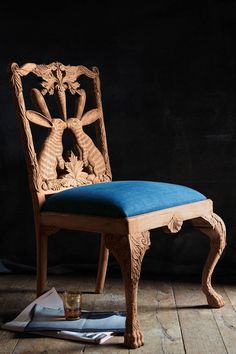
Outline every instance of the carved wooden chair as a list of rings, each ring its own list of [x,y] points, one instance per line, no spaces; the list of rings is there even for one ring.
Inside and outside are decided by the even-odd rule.
[[[34,211],[37,246],[37,294],[41,295],[45,288],[47,273],[47,248],[48,236],[62,228],[101,233],[101,243],[96,292],[102,292],[104,284],[108,259],[108,248],[113,253],[120,265],[122,271],[125,289],[127,316],[125,336],[125,344],[131,348],[136,348],[144,344],[143,336],[140,327],[137,311],[137,294],[141,265],[145,252],[150,247],[149,230],[165,226],[172,233],[179,232],[184,220],[192,220],[193,225],[210,238],[210,251],[202,274],[202,288],[207,298],[208,304],[213,307],[220,307],[224,305],[224,299],[212,288],[211,277],[216,264],[225,246],[225,226],[220,217],[213,213],[213,203],[199,192],[184,186],[164,183],[143,181],[123,181],[111,182],[111,175],[103,116],[98,68],[93,67],[91,70],[83,66],[66,66],[57,62],[46,65],[26,64],[20,67],[15,63],[10,65],[10,78],[21,128]],[[30,95],[36,110],[32,110],[24,98],[22,78],[32,74],[42,79],[41,85],[31,90]],[[31,130],[32,125],[38,125],[50,129],[39,153],[36,155]],[[93,105],[90,110],[86,108],[86,93],[77,80],[82,76],[90,82],[93,94]],[[66,154],[63,150],[62,137],[66,128],[71,132],[74,140],[73,150]],[[55,95],[60,115],[52,115],[45,99],[49,95]],[[96,127],[96,145],[84,130],[83,126],[92,124]],[[75,112],[68,116],[67,98],[70,93],[75,98]]]

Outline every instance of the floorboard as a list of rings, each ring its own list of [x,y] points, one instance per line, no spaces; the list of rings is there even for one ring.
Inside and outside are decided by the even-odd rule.
[[[177,283],[173,285],[173,286],[179,318],[186,353],[191,354],[226,354],[227,350],[224,343],[218,327],[211,309],[208,308],[205,296],[202,292],[199,284]]]
[[[123,343],[123,336],[117,336],[101,345],[94,345],[27,334],[16,333],[0,330],[0,354],[58,354],[63,353],[68,354],[72,353],[93,354],[129,354],[133,353],[154,354],[185,354],[236,354],[236,285],[216,285],[217,290],[225,297],[226,305],[220,309],[209,309],[204,295],[201,291],[200,284],[188,281],[180,281],[159,280],[154,276],[150,279],[141,279],[138,296],[139,302],[139,312],[141,323],[145,338],[145,346],[134,350],[128,350]],[[49,276],[48,288],[55,287],[59,293],[66,289],[83,291],[82,302],[83,309],[99,311],[108,310],[125,310],[125,300],[122,282],[119,276],[107,279],[104,294],[94,294],[95,277],[86,272],[83,276],[65,275]],[[0,324],[12,319],[28,305],[35,297],[35,277],[31,275],[5,275],[0,275]]]

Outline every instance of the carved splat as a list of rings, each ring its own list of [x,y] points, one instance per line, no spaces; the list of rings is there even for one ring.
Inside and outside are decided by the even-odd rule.
[[[107,234],[105,240],[107,248],[112,252],[120,265],[123,277],[125,287],[127,316],[126,321],[126,327],[124,339],[125,344],[130,348],[138,348],[144,344],[143,335],[140,329],[140,324],[137,311],[137,298],[138,284],[140,276],[141,265],[144,255],[150,244],[150,236],[148,230],[147,232],[137,233],[130,235]]]
[[[109,181],[110,179],[106,174],[106,168],[104,159],[100,151],[95,145],[90,137],[83,131],[83,126],[88,125],[92,123],[101,118],[101,111],[98,109],[94,109],[87,111],[89,112],[84,113],[84,109],[86,101],[86,94],[84,90],[81,90],[77,92],[79,94],[76,107],[75,114],[75,118],[70,118],[68,121],[68,127],[72,132],[75,138],[76,145],[76,151],[78,155],[83,162],[85,167],[89,174],[88,179],[94,183],[98,182]]]
[[[216,292],[213,288],[211,282],[212,275],[215,267],[225,247],[226,243],[226,231],[225,226],[223,220],[219,216],[214,213],[212,213],[199,218],[193,219],[192,222],[194,225],[196,227],[210,238],[210,250],[203,270],[202,279],[202,289],[205,294],[207,298],[208,304],[212,307],[220,307],[224,306],[224,301],[221,295]]]
[[[11,81],[15,96],[20,119],[23,126],[23,132],[26,149],[26,155],[29,167],[29,171],[32,176],[31,180],[34,188],[37,192],[44,191],[57,191],[66,188],[111,180],[111,176],[108,156],[100,95],[98,72],[96,69],[90,70],[83,66],[76,66],[64,65],[58,62],[54,62],[47,65],[38,65],[33,63],[29,63],[20,67],[16,64],[11,64]],[[42,89],[33,88],[31,91],[31,98],[38,111],[27,110],[25,106],[21,78],[31,73],[34,74],[42,79],[41,85]],[[40,153],[36,156],[33,143],[29,121],[49,129],[49,132],[42,146]],[[78,79],[81,75],[86,75],[93,83],[93,92],[97,106],[85,113],[84,109],[86,98],[86,93],[80,86]],[[74,154],[63,153],[63,148],[62,139],[65,129],[69,129],[73,134],[75,142],[75,147]],[[60,117],[52,117],[44,97],[48,94],[55,95],[58,106]],[[76,111],[74,117],[68,117],[66,97],[66,90],[71,94],[75,96],[77,103]],[[97,148],[92,140],[83,130],[83,126],[94,123],[96,125],[98,144],[101,148],[101,151]],[[63,155],[66,155],[68,159],[64,159]]]

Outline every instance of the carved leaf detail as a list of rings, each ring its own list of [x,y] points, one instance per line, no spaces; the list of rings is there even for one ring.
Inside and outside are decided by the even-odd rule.
[[[68,80],[67,85],[69,90],[72,95],[74,95],[78,90],[80,86],[81,85],[77,82],[69,82]]]
[[[177,218],[178,217],[173,216],[169,222],[167,226],[171,233],[176,233],[181,229],[183,222],[184,221]]]
[[[72,178],[76,179],[80,177],[83,167],[83,161],[78,159],[74,154],[72,151],[71,154],[69,158],[69,162],[66,162],[65,165],[67,171],[69,176]]]
[[[70,93],[74,95],[78,91],[80,84],[76,81],[79,76],[83,74],[91,78],[95,78],[97,74],[83,66],[69,66],[71,65],[66,66],[59,62],[54,62],[48,65],[35,65],[35,68],[31,69],[36,75],[40,77],[44,80],[41,84],[43,86],[42,93],[44,96],[47,92],[51,95],[54,94],[55,88],[60,91],[64,90],[69,89]]]
[[[83,172],[83,161],[78,159],[77,156],[75,156],[73,152],[71,152],[69,157],[69,161],[65,163],[65,167],[68,173],[62,178],[62,182],[61,182],[63,187],[75,187],[75,186],[91,184],[91,183],[92,182],[87,179],[88,175],[86,172]]]

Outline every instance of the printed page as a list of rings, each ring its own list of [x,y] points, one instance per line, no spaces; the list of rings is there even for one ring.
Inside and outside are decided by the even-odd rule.
[[[64,312],[63,308],[55,309],[47,308],[36,304],[32,310],[32,320],[28,324],[25,329],[25,331],[46,330],[62,330],[80,332],[111,332],[123,333],[125,328],[125,317],[124,313],[116,312],[81,312],[81,319],[70,321],[66,320],[64,316]]]

